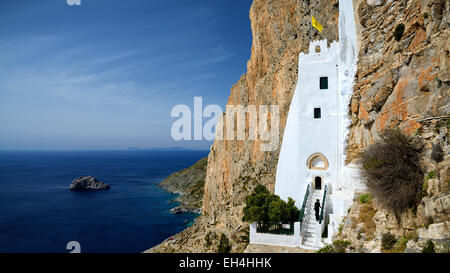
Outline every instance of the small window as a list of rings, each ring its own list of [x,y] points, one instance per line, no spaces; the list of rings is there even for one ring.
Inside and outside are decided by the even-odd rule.
[[[320,77],[320,89],[328,89],[328,77]]]
[[[316,119],[320,119],[321,117],[321,108],[314,108],[314,118]]]

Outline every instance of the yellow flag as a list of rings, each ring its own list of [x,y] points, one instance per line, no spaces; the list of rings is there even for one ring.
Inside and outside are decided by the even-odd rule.
[[[319,30],[320,33],[322,33],[323,26],[316,20],[314,16],[312,16],[312,26],[318,30]]]

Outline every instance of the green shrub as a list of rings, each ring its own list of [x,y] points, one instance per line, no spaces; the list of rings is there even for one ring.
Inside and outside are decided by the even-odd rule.
[[[329,245],[322,248],[317,251],[317,253],[346,253],[346,249],[351,245],[351,242],[342,240],[335,240],[332,245]]]
[[[359,199],[360,203],[364,204],[368,203],[372,201],[373,197],[371,194],[364,194],[362,195],[361,195]]]
[[[394,248],[396,250],[399,252],[404,252],[404,251],[406,248],[407,242],[410,240],[405,236],[403,237],[402,237],[395,243]]]
[[[432,170],[434,171],[431,171],[427,174],[426,179],[426,180],[433,179],[436,177],[436,170]]]
[[[225,234],[221,234],[220,240],[218,248],[218,253],[229,253],[231,249],[230,242],[229,244],[229,239],[227,238]]]
[[[422,187],[418,194],[419,194],[419,200],[420,200],[426,196],[427,196],[428,192],[427,194],[428,186],[428,180],[424,180],[424,183],[423,181]]]
[[[405,29],[405,25],[401,23],[402,24],[397,25],[397,26],[394,31],[394,34],[396,41],[400,41],[404,33]]]
[[[339,225],[338,230],[338,235],[341,235],[343,230],[343,225],[341,225],[343,224]]]
[[[249,244],[249,240],[250,234],[249,236],[250,230],[249,232],[249,227],[248,227],[243,230],[244,234],[240,236],[240,242],[245,244],[247,245]]]
[[[334,249],[332,245],[328,245],[324,247],[319,249],[317,252],[318,253],[334,253]]]
[[[426,243],[425,247],[423,248],[422,253],[435,253],[435,247],[434,243],[430,240],[429,239]]]
[[[398,130],[387,130],[381,134],[381,139],[369,146],[364,152],[362,156],[363,169],[362,174],[365,178],[367,187],[369,191],[381,204],[395,212],[398,215],[408,208],[415,207],[418,201],[418,193],[422,185],[423,179],[423,171],[420,162],[420,156],[423,146],[412,138],[403,134]]]
[[[276,198],[272,198],[275,200],[270,201],[267,212],[269,221],[274,222],[280,222],[285,220],[286,219],[286,215],[289,215],[289,212],[285,203],[282,199]]]
[[[206,247],[210,247],[211,245],[211,240],[210,236],[211,234],[209,231],[205,236],[205,245]]]
[[[295,205],[295,200],[294,200],[290,197],[288,198],[287,207],[289,212],[290,222],[294,222],[298,221],[300,215],[300,211]]]
[[[382,235],[382,248],[385,250],[389,250],[393,248],[397,241],[396,237],[392,234],[390,233],[386,233]]]
[[[437,163],[441,162],[444,158],[444,153],[440,144],[441,143],[434,144],[433,142],[432,145],[432,149],[431,158]]]

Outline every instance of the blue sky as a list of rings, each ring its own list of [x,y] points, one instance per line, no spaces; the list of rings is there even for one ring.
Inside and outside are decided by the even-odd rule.
[[[65,0],[0,0],[0,149],[88,150],[93,149],[125,149],[129,147],[163,147],[180,146],[193,149],[208,149],[212,142],[204,141],[189,141],[175,142],[170,135],[170,128],[175,119],[170,117],[171,108],[177,104],[193,105],[194,96],[203,96],[203,104],[218,104],[224,109],[231,87],[246,70],[246,63],[250,56],[251,44],[250,22],[248,16],[251,0],[127,0],[81,0],[81,6],[68,6]]]

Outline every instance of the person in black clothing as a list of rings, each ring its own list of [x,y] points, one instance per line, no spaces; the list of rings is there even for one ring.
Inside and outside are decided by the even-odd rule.
[[[319,214],[321,206],[320,203],[319,199],[317,199],[314,205],[315,215],[316,217],[316,221],[319,221],[319,216],[320,218]]]

